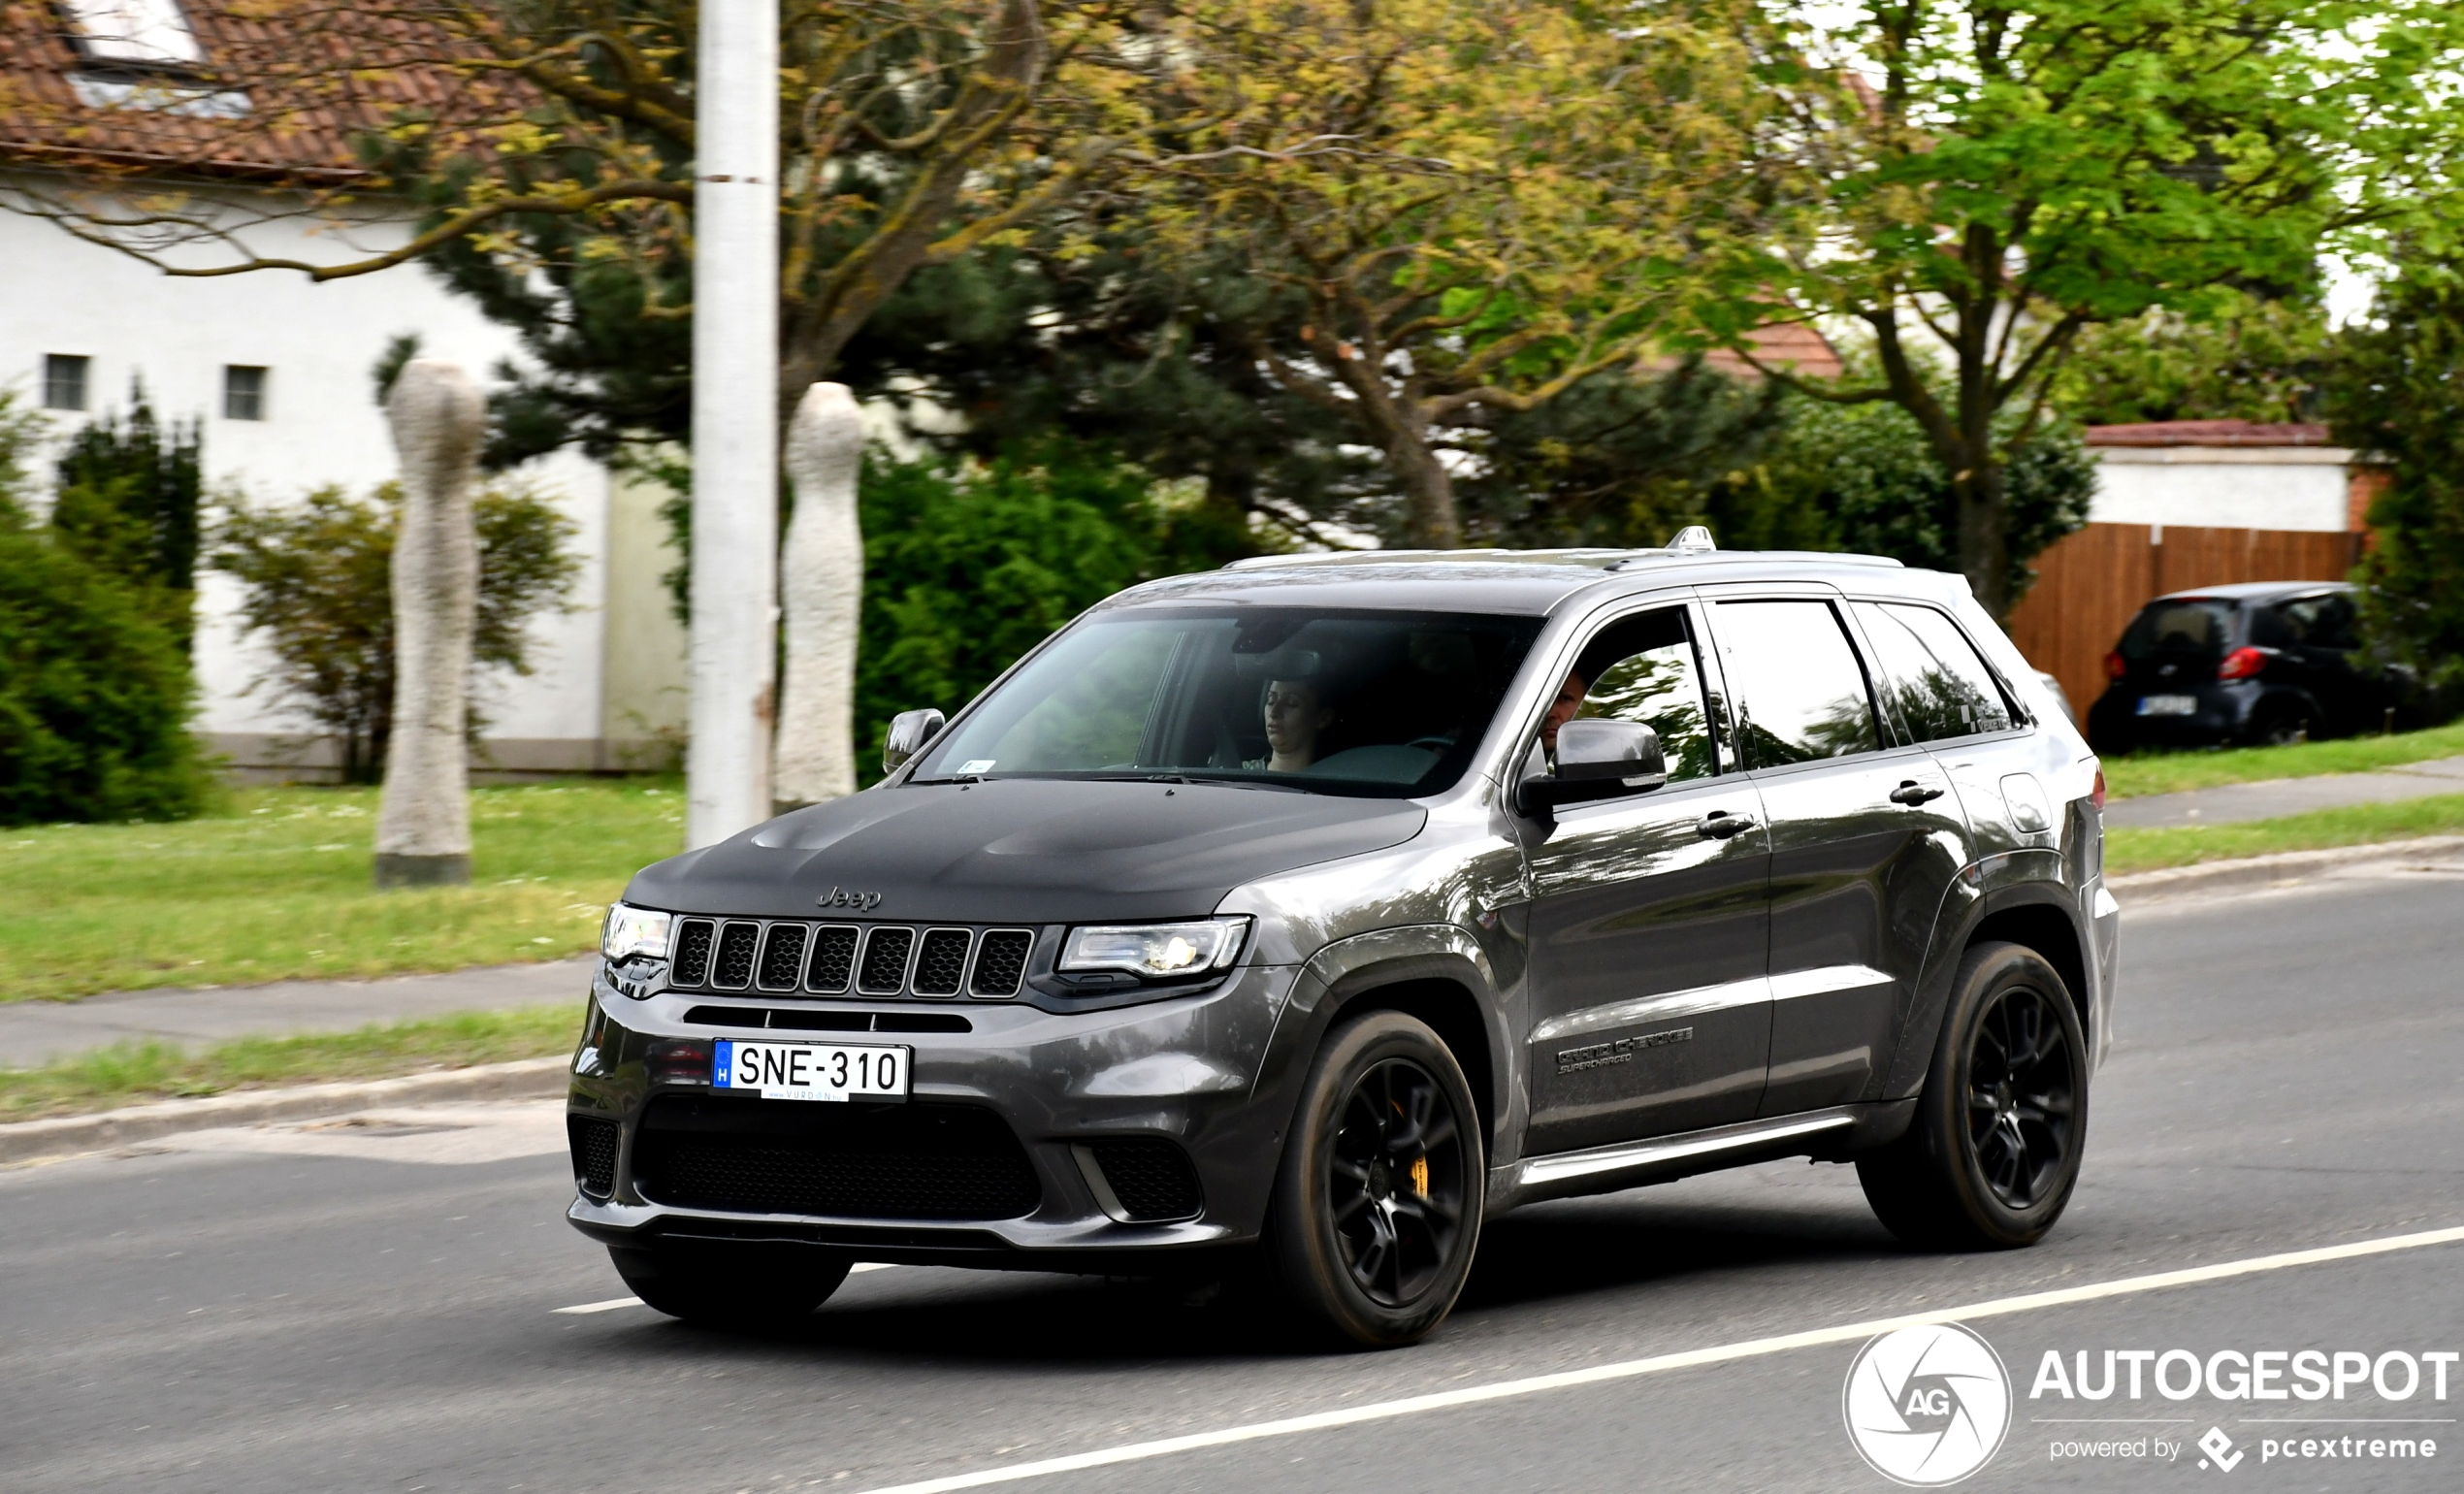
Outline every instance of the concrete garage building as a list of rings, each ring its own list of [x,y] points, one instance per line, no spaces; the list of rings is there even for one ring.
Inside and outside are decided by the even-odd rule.
[[[59,439],[107,410],[126,411],[136,382],[163,420],[200,420],[210,490],[276,504],[327,484],[364,493],[396,473],[388,431],[375,401],[371,370],[396,335],[417,333],[426,355],[456,360],[480,377],[518,351],[513,338],[416,265],[321,283],[285,270],[211,278],[179,277],[24,212],[0,212],[0,383],[49,412]],[[684,640],[660,577],[675,563],[657,511],[665,490],[628,482],[581,456],[562,453],[516,472],[573,520],[582,566],[566,612],[534,621],[533,676],[483,678],[473,701],[489,720],[479,766],[517,771],[599,771],[672,761],[685,717]],[[125,193],[175,185],[228,202],[257,254],[329,263],[389,248],[406,237],[409,210],[361,203],[347,230],[231,176],[214,180],[209,128],[217,119],[242,127],[256,100],[187,84],[181,71],[211,55],[222,15],[183,12],[177,0],[77,0],[9,12],[19,27],[56,20],[60,29],[0,35],[0,81],[49,110],[18,109],[0,124],[0,195],[17,205],[59,201],[63,188],[28,117],[55,126],[88,113],[96,129],[143,139],[153,123],[181,139],[175,171],[129,180]],[[303,719],[255,687],[267,660],[235,620],[239,592],[231,577],[200,571],[195,660],[201,694],[197,729],[240,769],[315,771],[333,759]]]

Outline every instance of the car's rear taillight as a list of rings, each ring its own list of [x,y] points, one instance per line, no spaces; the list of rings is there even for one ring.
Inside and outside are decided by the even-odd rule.
[[[2107,653],[2103,664],[2109,679],[2119,681],[2127,673],[2128,663],[2119,650]]]
[[[2233,650],[2224,656],[2218,667],[2217,679],[2226,681],[2255,676],[2264,668],[2268,661],[2268,652],[2253,646],[2245,646]]]
[[[2107,789],[2105,777],[2100,767],[2095,771],[2091,796],[2091,804],[2100,811],[2105,807],[2107,796]]]

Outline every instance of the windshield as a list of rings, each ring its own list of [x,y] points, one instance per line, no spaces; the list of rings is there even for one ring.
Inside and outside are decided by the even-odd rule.
[[[1539,618],[1243,607],[1132,612],[1086,622],[1060,637],[981,702],[925,755],[910,782],[1003,776],[1167,777],[1246,782],[1336,794],[1406,796],[1440,792],[1459,778],[1540,626]]]
[[[2188,655],[2212,659],[2221,657],[2230,634],[2234,610],[2232,603],[2209,599],[2182,599],[2151,603],[2131,622],[2121,642],[2120,650],[2125,659],[2136,662],[2157,655]]]

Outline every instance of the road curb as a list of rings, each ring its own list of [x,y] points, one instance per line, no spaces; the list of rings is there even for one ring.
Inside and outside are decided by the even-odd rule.
[[[2433,836],[2368,845],[2282,853],[2106,877],[2106,886],[2117,897],[2155,898],[2216,891],[2297,883],[2325,873],[2464,856],[2464,836]]]
[[[567,1057],[549,1056],[384,1079],[261,1089],[131,1106],[106,1112],[0,1124],[0,1166],[108,1150],[170,1134],[215,1127],[340,1115],[383,1106],[447,1101],[551,1097],[565,1092]]]

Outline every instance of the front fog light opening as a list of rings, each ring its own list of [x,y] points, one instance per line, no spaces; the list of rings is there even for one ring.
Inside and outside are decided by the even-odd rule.
[[[601,952],[612,964],[637,958],[663,959],[668,958],[672,914],[640,908],[620,902],[611,905],[602,927]]]
[[[1075,928],[1070,931],[1055,968],[1064,973],[1119,971],[1149,979],[1168,979],[1197,975],[1228,967],[1238,956],[1248,923],[1245,916],[1180,923],[1135,926],[1099,926]]]

